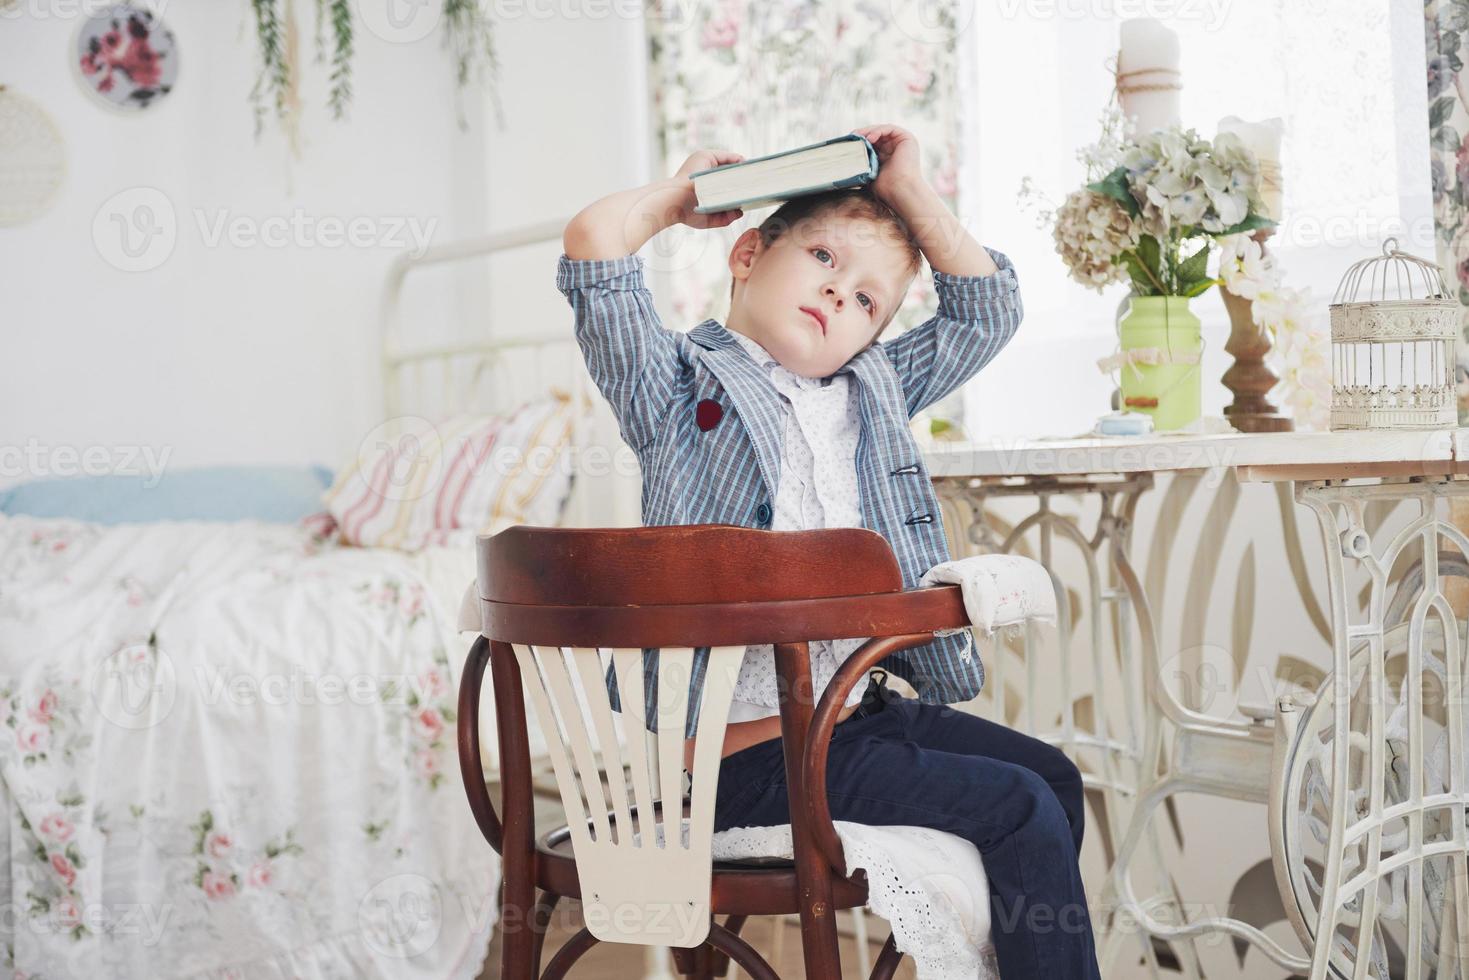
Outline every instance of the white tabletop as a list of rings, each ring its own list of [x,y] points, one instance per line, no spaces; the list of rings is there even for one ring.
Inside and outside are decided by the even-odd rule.
[[[1078,476],[1182,471],[1225,467],[1237,469],[1242,479],[1334,478],[1359,475],[1469,472],[1469,428],[1443,430],[1246,433],[1001,440],[937,444],[924,455],[932,477],[997,477]]]

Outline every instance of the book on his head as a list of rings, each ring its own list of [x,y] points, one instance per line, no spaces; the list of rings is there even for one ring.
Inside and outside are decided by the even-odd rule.
[[[699,214],[736,209],[751,209],[785,201],[791,198],[838,189],[862,186],[877,178],[879,157],[870,142],[858,134],[850,133],[818,143],[691,173]]]

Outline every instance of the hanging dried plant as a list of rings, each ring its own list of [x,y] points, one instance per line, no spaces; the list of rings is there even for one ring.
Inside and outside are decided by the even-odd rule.
[[[456,81],[461,91],[474,80],[489,87],[497,118],[503,125],[503,116],[496,85],[499,66],[493,40],[492,26],[480,0],[444,0],[445,43],[452,51],[456,67]],[[460,110],[458,120],[462,129],[467,125]]]
[[[265,117],[271,106],[279,120],[286,113],[286,98],[290,85],[290,71],[286,60],[282,25],[276,0],[251,0],[261,58],[260,72],[250,96],[255,118],[255,132],[257,139],[262,131]]]
[[[354,50],[354,42],[350,0],[317,0],[317,52],[318,62],[326,60],[325,46],[322,35],[323,21],[329,18],[333,45],[331,59],[330,90],[328,103],[334,119],[343,119],[351,96],[351,60]]]
[[[282,0],[250,0],[260,52],[260,72],[251,94],[258,139],[267,115],[272,114],[284,124],[291,109],[293,74],[299,66],[293,65],[287,42],[288,26],[281,10]],[[502,114],[495,86],[498,74],[498,61],[494,47],[492,24],[481,0],[443,0],[445,43],[452,53],[457,85],[461,90],[473,81],[490,87],[498,118]],[[316,61],[323,62],[330,60],[328,104],[334,119],[344,119],[352,98],[351,62],[355,52],[352,0],[315,0]],[[461,112],[460,126],[466,125]]]

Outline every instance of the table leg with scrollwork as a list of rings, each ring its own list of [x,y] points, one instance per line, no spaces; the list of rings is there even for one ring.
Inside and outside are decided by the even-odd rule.
[[[1445,498],[1469,494],[1469,481],[1418,478],[1361,485],[1326,482],[1297,483],[1296,500],[1316,513],[1326,537],[1334,671],[1314,700],[1283,705],[1271,799],[1271,844],[1278,882],[1292,924],[1311,953],[1310,978],[1406,977],[1410,980],[1460,980],[1469,974],[1469,718],[1464,702],[1466,636],[1443,590],[1444,578],[1469,570],[1469,538],[1448,519]],[[1417,503],[1417,511],[1403,529],[1375,543],[1363,511],[1373,501]],[[1353,564],[1367,574],[1366,603],[1359,603],[1349,572]]]
[[[1034,630],[1026,630],[1021,658],[1026,680],[1023,705],[1013,707],[1004,646],[997,641],[988,665],[989,714],[1061,749],[1082,766],[1085,786],[1103,800],[1102,846],[1106,855],[1115,854],[1140,786],[1148,781],[1159,754],[1159,726],[1132,643],[1131,617],[1148,615],[1137,581],[1123,574],[1137,502],[1154,484],[1150,473],[1118,477],[1006,479],[946,478],[936,481],[955,555],[1022,552],[1033,536],[1035,557],[1051,572],[1058,599],[1057,658],[1042,655]],[[1073,694],[1073,611],[1066,586],[1057,572],[1056,543],[1070,544],[1084,567],[1091,692],[1078,701]],[[1093,533],[1084,533],[1077,518],[1053,508],[1053,498],[1081,499],[1094,494],[1101,504]],[[1004,498],[1035,498],[1038,508],[1011,527],[1001,527],[987,505]],[[1042,718],[1037,678],[1044,670],[1047,682],[1059,689],[1059,718]],[[1160,876],[1160,892],[1180,900],[1164,868],[1156,832],[1149,826],[1146,838]],[[1112,682],[1120,683],[1123,723],[1116,735],[1108,715]],[[1201,976],[1196,952],[1187,941],[1176,948],[1187,977]],[[1142,956],[1155,977],[1160,966],[1150,936],[1141,933]],[[1111,625],[1115,644],[1106,643],[1104,625]],[[1078,718],[1078,705],[1086,706],[1085,717]],[[1096,771],[1086,768],[1095,759]]]

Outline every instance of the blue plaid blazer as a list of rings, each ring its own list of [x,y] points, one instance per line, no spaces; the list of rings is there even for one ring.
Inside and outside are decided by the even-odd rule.
[[[637,453],[643,477],[641,507],[644,525],[720,523],[756,528],[770,526],[783,453],[784,410],[779,392],[726,327],[711,318],[684,334],[663,328],[645,283],[641,258],[635,255],[609,260],[573,260],[561,255],[556,282],[575,313],[575,335],[594,383],[609,401],[624,440]],[[1013,266],[1004,254],[987,248],[999,270],[989,277],[933,274],[939,304],[936,314],[922,325],[862,351],[837,371],[855,377],[863,428],[855,457],[865,526],[882,534],[894,550],[906,587],[914,588],[925,571],[950,558],[936,495],[910,427],[909,418],[969,380],[1004,347],[1016,331],[1024,313]],[[968,629],[889,656],[878,665],[912,684],[923,703],[948,704],[973,699],[984,683],[984,670]],[[694,655],[686,736],[693,736],[708,650],[700,647]],[[656,651],[644,650],[646,728],[656,729]],[[724,408],[723,419],[706,432],[695,425],[695,406],[709,398]],[[620,711],[615,678],[609,669],[607,681],[613,707]]]

